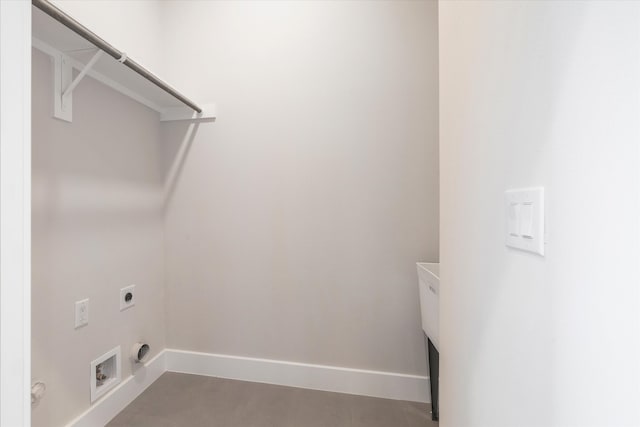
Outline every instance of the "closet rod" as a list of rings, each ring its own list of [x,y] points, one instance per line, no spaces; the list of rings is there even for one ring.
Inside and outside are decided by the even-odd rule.
[[[58,8],[46,0],[31,0],[33,5],[51,17],[76,33],[94,45],[131,69],[160,88],[185,104],[200,114],[203,110],[196,104],[184,96],[172,87],[131,59],[98,36]]]

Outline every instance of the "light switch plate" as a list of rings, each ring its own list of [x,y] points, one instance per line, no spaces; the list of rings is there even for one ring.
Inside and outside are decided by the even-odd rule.
[[[78,301],[75,304],[75,329],[79,328],[88,324],[89,318],[89,298],[84,300]]]
[[[505,211],[506,217],[505,236],[505,243],[509,247],[535,253],[540,255],[544,255],[544,187],[529,188],[509,190],[505,192]]]

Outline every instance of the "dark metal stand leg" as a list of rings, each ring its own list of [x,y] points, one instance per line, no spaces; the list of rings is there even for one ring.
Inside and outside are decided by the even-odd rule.
[[[437,421],[439,418],[438,391],[439,375],[439,353],[431,341],[427,337],[428,357],[430,384],[431,396],[432,416],[432,420]]]

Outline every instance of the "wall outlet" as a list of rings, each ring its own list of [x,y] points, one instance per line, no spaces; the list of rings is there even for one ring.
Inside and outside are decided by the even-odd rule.
[[[84,300],[78,301],[75,304],[75,329],[79,328],[88,324],[89,318],[89,298]]]
[[[120,311],[127,309],[135,305],[135,300],[136,300],[135,296],[136,294],[135,289],[135,285],[131,285],[121,289],[120,292]]]

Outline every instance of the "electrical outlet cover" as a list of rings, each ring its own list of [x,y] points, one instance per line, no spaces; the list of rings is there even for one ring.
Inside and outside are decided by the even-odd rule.
[[[120,311],[127,309],[135,305],[136,298],[135,285],[130,285],[120,290]]]

